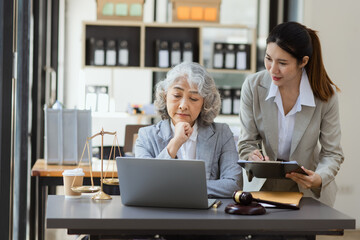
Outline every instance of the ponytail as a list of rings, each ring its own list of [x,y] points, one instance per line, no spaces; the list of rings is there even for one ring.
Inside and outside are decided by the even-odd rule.
[[[334,94],[334,90],[332,85],[336,88],[337,92],[341,90],[332,82],[327,73],[324,66],[322,58],[321,46],[320,41],[315,31],[309,28],[306,28],[311,38],[312,46],[313,52],[312,50],[312,55],[309,59],[309,61],[305,67],[309,80],[312,89],[315,96],[321,100],[326,102]]]

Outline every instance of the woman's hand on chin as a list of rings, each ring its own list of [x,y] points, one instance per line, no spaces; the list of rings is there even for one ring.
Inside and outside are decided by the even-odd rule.
[[[177,142],[181,145],[187,141],[191,135],[193,131],[193,129],[189,123],[187,122],[178,122],[177,124],[176,122],[175,129],[174,138],[176,142]]]
[[[175,158],[178,151],[183,144],[188,140],[191,135],[193,131],[193,129],[189,123],[187,122],[177,122],[175,126],[175,130],[173,140],[172,138],[167,146],[167,148],[169,155],[173,158]]]

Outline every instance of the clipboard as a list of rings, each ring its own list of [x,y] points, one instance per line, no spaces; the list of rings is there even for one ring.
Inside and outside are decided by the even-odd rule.
[[[253,177],[261,178],[284,179],[287,173],[295,172],[307,175],[306,173],[296,161],[256,161],[238,160],[238,164],[247,171],[248,179],[250,183]]]

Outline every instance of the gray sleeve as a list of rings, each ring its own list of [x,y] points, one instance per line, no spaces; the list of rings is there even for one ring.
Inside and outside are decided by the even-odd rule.
[[[227,124],[223,124],[223,128],[221,130],[220,137],[221,141],[218,141],[216,147],[220,149],[220,154],[217,162],[219,169],[219,179],[211,180],[207,180],[208,194],[209,196],[220,197],[231,197],[234,191],[242,189],[243,182],[242,179],[242,171],[241,167],[237,164],[238,156],[233,135],[233,134]]]
[[[335,91],[335,95],[329,100],[328,106],[322,117],[319,141],[321,145],[321,150],[319,156],[319,164],[317,165],[316,172],[321,176],[322,180],[322,187],[324,187],[334,180],[335,177],[340,168],[341,163],[344,161],[344,157],[340,142],[341,140],[341,132],[339,114],[339,107],[337,94]]]
[[[170,159],[171,157],[168,152],[166,146],[163,150],[162,148],[159,152],[159,144],[156,139],[157,139],[154,133],[153,132],[152,127],[145,127],[147,128],[143,128],[139,129],[138,137],[135,144],[135,157],[150,158],[155,158]]]
[[[238,146],[239,158],[247,161],[249,153],[256,149],[258,144],[261,143],[261,138],[256,125],[254,118],[253,107],[254,109],[254,94],[251,88],[250,81],[247,77],[242,87],[239,116],[240,120],[240,133],[239,137]]]

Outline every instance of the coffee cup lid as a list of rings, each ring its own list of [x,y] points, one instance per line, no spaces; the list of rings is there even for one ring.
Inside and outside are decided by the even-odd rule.
[[[76,169],[64,170],[62,174],[64,176],[83,176],[85,175],[82,168],[74,168]]]

